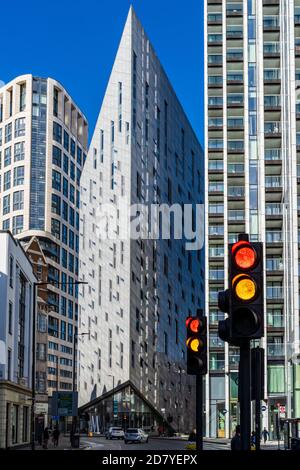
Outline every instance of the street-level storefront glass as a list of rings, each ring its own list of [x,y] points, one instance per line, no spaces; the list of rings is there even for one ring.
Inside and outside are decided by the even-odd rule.
[[[87,424],[86,419],[81,419],[81,431],[91,431],[97,433],[103,433],[111,426],[120,426],[125,430],[130,427],[135,428],[141,428],[149,432],[157,431],[159,427],[165,432],[169,426],[167,422],[162,423],[162,418],[139,396],[135,392],[130,385],[121,390],[111,394],[107,397],[103,398],[99,397],[99,402],[84,410],[84,417],[90,416]]]

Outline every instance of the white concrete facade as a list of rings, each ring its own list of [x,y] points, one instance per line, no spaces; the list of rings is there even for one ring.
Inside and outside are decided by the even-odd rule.
[[[81,182],[80,278],[90,284],[80,290],[79,333],[90,333],[90,336],[79,336],[79,397],[81,406],[129,379],[162,415],[169,419],[174,429],[189,430],[194,423],[193,408],[194,401],[193,378],[186,376],[185,349],[185,318],[204,304],[204,287],[201,281],[202,251],[185,252],[183,240],[104,240],[99,238],[100,203],[112,203],[118,208],[124,198],[132,204],[203,202],[203,157],[200,145],[169,82],[142,26],[131,7],[126,23],[91,143]],[[118,213],[116,233],[122,231],[122,208]]]

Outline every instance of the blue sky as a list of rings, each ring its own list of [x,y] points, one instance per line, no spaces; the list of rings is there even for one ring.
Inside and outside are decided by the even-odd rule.
[[[38,0],[15,0],[12,4],[4,1],[1,7],[2,24],[1,29],[2,40],[0,44],[0,79],[6,83],[18,75],[28,73],[40,76],[50,76],[60,81],[89,119],[90,135],[94,127],[108,80],[130,4],[132,4],[147,33],[192,124],[201,142],[203,141],[203,70],[203,29],[202,25],[203,1],[195,0],[72,0],[51,0],[51,2]]]

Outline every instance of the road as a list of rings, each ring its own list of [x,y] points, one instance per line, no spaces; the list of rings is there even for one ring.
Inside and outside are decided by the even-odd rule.
[[[150,451],[155,450],[177,450],[181,451],[185,450],[185,448],[187,441],[176,439],[150,438],[148,443],[136,444],[125,444],[123,440],[107,440],[103,437],[92,437],[94,438],[81,437],[80,444],[88,446],[88,450],[126,450],[130,451],[139,450],[146,450]],[[229,446],[225,444],[221,444],[213,442],[204,442],[204,449],[209,450],[229,450]]]

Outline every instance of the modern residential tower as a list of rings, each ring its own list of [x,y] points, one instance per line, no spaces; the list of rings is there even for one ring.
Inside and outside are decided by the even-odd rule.
[[[48,286],[43,286],[38,292],[39,308],[37,318],[38,338],[43,338],[44,332],[49,333],[45,351],[45,339],[41,339],[41,344],[37,343],[37,360],[47,362],[47,368],[37,367],[36,393],[51,395],[53,390],[73,390],[73,347],[78,315],[77,289],[72,284],[78,277],[79,221],[79,183],[87,146],[87,122],[83,114],[60,83],[50,78],[39,78],[28,74],[16,78],[0,89],[0,192],[1,198],[0,227],[9,231],[22,242],[32,260],[39,282],[49,282]],[[45,260],[47,264],[46,272],[44,268]],[[49,290],[45,294],[45,287]]]
[[[227,286],[228,258],[227,245],[237,240],[237,233],[248,232],[251,240],[264,242],[265,272],[265,335],[261,342],[266,351],[265,372],[265,397],[268,401],[263,413],[263,423],[275,438],[276,416],[295,417],[300,415],[300,368],[294,361],[299,349],[299,218],[300,185],[298,180],[300,159],[299,81],[300,77],[300,0],[205,0],[205,95],[206,101],[205,122],[206,232],[206,312],[209,318],[210,346],[210,372],[206,386],[206,435],[230,436],[238,418],[237,389],[238,350],[223,343],[217,336],[217,324],[223,317],[217,306],[217,292]]]
[[[186,375],[185,318],[204,305],[202,250],[188,251],[185,245],[186,239],[131,239],[122,235],[127,222],[125,216],[126,204],[141,204],[140,212],[154,204],[177,205],[203,203],[203,155],[200,145],[140,22],[131,7],[126,23],[89,150],[81,181],[80,278],[88,283],[80,292],[79,334],[80,368],[79,372],[80,402],[83,411],[89,412],[95,430],[103,430],[111,423],[127,426],[138,426],[156,430],[156,424],[170,425],[176,430],[190,429],[194,422],[194,378]],[[99,237],[104,224],[110,225],[115,213],[114,235],[107,239]],[[107,213],[101,211],[101,204],[109,205]],[[203,227],[203,219],[197,223]]]

